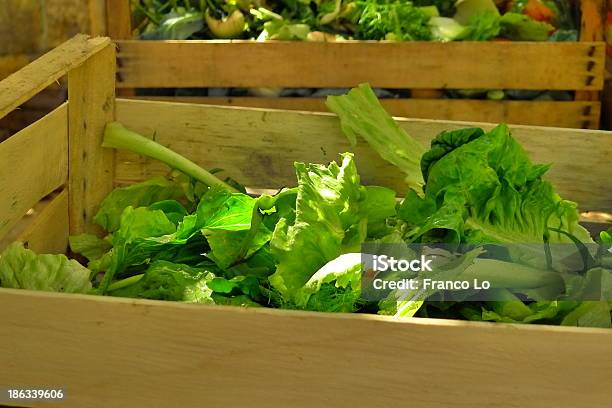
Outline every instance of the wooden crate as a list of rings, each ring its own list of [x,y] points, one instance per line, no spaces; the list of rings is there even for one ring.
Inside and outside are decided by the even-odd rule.
[[[3,0],[0,9],[0,81],[48,50],[59,45],[79,32],[86,32],[93,35],[104,35],[106,30],[106,0],[49,0],[45,1],[19,0]],[[50,111],[65,100],[65,92],[59,83],[39,95],[35,100],[26,102],[22,107],[0,121],[0,141],[26,126]]]
[[[383,100],[383,104],[394,115],[399,116],[432,119],[461,120],[577,128],[599,129],[605,60],[605,45],[603,37],[604,0],[581,0],[582,22],[580,42],[560,43],[500,42],[476,42],[444,43],[422,42],[400,43],[356,41],[336,43],[225,41],[135,41],[131,39],[129,2],[125,0],[107,0],[108,34],[115,39],[119,39],[118,67],[118,87],[123,89],[142,88],[231,87],[338,88],[354,86],[361,82],[368,82],[375,87],[412,90],[412,98]],[[507,89],[575,91],[574,101],[541,101],[453,99],[441,99],[444,89]],[[182,98],[161,97],[149,99],[184,101],[212,104],[317,111],[326,111],[323,98],[239,97],[210,98],[204,97]]]
[[[572,407],[610,407],[609,383],[612,364],[612,331],[600,329],[515,325],[427,319],[394,319],[382,316],[315,313],[265,309],[260,310],[166,302],[0,289],[0,384],[9,387],[64,387],[66,395],[64,406],[85,407],[190,406],[309,407],[402,406],[434,408],[443,406]],[[0,118],[52,82],[67,73],[70,93],[68,102],[0,145],[0,171],[0,237],[22,239],[37,251],[64,252],[68,234],[95,230],[90,223],[100,200],[112,189],[113,183],[140,180],[166,170],[156,162],[100,148],[104,123],[115,118],[207,167],[223,167],[233,177],[255,187],[274,187],[294,183],[291,163],[295,160],[325,162],[350,148],[335,116],[329,114],[211,106],[153,101],[115,99],[115,46],[107,38],[87,39],[81,36],[69,41],[0,83]],[[513,132],[535,161],[556,163],[549,176],[563,196],[581,202],[583,209],[612,210],[609,163],[612,152],[610,132],[513,126]],[[362,144],[356,155],[364,182],[399,188],[402,176]],[[423,143],[442,130],[469,125],[464,123],[399,118],[400,125]]]

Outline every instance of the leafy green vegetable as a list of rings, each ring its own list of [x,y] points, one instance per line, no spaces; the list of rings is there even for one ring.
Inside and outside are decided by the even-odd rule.
[[[416,0],[412,1],[396,0],[277,0],[270,2],[243,0],[220,1],[212,0],[197,2],[186,0],[161,1],[135,0],[133,4],[134,27],[142,39],[153,40],[213,39],[222,38],[249,38],[258,40],[309,41],[333,41],[346,39],[408,41],[436,40],[440,41],[471,40],[481,41],[501,36],[511,39],[535,41],[576,38],[575,14],[570,3],[565,0],[548,1],[536,8],[547,12],[543,19],[536,10],[531,13],[523,0],[516,1],[510,5],[489,0]],[[510,16],[504,20],[500,15],[500,9]]]
[[[608,328],[612,327],[609,303],[604,301],[588,301],[580,303],[580,305],[565,316],[560,325],[567,326],[597,327]]]
[[[606,231],[601,231],[600,234],[600,239],[601,243],[606,244],[612,244],[612,228],[611,228]]]
[[[451,41],[466,38],[470,32],[469,27],[460,24],[454,19],[446,17],[432,17],[428,23],[431,29],[433,38],[439,41]]]
[[[106,125],[103,144],[103,147],[129,150],[135,153],[158,160],[166,164],[170,167],[178,170],[186,174],[208,186],[220,186],[230,191],[237,191],[232,187],[209,172],[203,169],[184,157],[161,145],[152,140],[138,134],[127,129],[118,122],[111,122]]]
[[[209,257],[215,261],[220,268],[227,269],[238,261],[246,259],[252,255],[270,240],[272,234],[257,216],[258,211],[257,200],[241,193],[231,193],[225,190],[216,188],[211,190],[202,197],[197,211],[198,217],[198,225],[207,239],[211,249]],[[253,220],[257,221],[255,226]]]
[[[610,327],[612,273],[611,232],[601,232],[598,246],[578,223],[576,204],[562,199],[543,177],[550,166],[533,164],[504,124],[488,132],[478,128],[452,130],[437,135],[428,151],[404,132],[384,110],[369,86],[363,85],[344,96],[329,98],[328,105],[339,114],[343,131],[354,145],[358,135],[407,176],[410,188],[399,206],[394,191],[381,186],[361,186],[353,154],[344,153],[340,164],[333,162],[327,165],[296,163],[297,187],[282,189],[274,195],[249,196],[238,182],[223,182],[184,158],[114,123],[108,126],[106,145],[127,148],[161,159],[183,173],[171,179],[159,178],[116,190],[105,199],[96,218],[109,234],[104,239],[86,234],[70,237],[71,249],[89,259],[89,270],[61,255],[35,255],[17,242],[0,255],[0,286],[72,292],[89,292],[94,282],[98,294],[212,304],[273,307],[332,312],[368,312],[398,316],[459,317],[472,320]],[[391,271],[390,278],[426,278],[437,281],[488,281],[491,298],[478,298],[476,290],[448,291],[435,287],[400,290],[385,289],[373,299],[369,284],[373,271],[362,265],[362,257],[387,251],[400,259],[431,255],[433,270],[402,273]],[[345,4],[331,1],[323,9],[331,25],[346,22]],[[260,11],[262,21],[281,21],[284,17]],[[419,11],[430,16],[438,14],[432,7]],[[502,259],[494,258],[498,247],[503,250]],[[285,0],[300,10],[297,0]],[[416,248],[409,244],[415,242],[427,244]]]
[[[89,281],[90,271],[74,260],[69,260],[66,256],[49,254],[37,255],[32,251],[23,247],[23,243],[15,242],[7,247],[0,255],[0,286],[7,288],[25,289],[69,293],[87,293],[92,289]]]
[[[357,24],[356,39],[370,39],[377,40],[390,39],[404,41],[431,40],[431,32],[428,27],[428,21],[431,16],[419,8],[413,6],[412,2],[396,0],[364,0],[357,3],[361,10],[361,14]]]
[[[360,253],[348,253],[328,262],[313,275],[297,293],[295,298],[297,307],[309,310],[331,312],[355,312],[360,297],[362,265]]]
[[[368,84],[361,84],[356,88],[351,89],[346,95],[338,96],[328,96],[326,103],[327,107],[339,116],[341,123],[342,130],[354,147],[358,136],[362,137],[383,159],[393,164],[406,174],[406,181],[410,188],[420,189],[423,184],[423,179],[419,165],[422,156],[425,151],[424,147],[405,132],[384,109],[371,88]]]
[[[295,163],[298,180],[298,189],[295,221],[290,225],[284,217],[277,224],[270,244],[273,254],[278,261],[277,270],[269,279],[273,287],[280,292],[283,297],[294,302],[296,293],[311,277],[319,269],[326,263],[343,253],[356,249],[365,237],[367,225],[367,219],[361,217],[359,205],[365,199],[366,189],[360,185],[356,167],[351,154],[343,154],[341,166],[333,162],[328,166],[299,163]]]
[[[394,191],[385,187],[375,186],[366,186],[366,194],[365,199],[361,205],[361,212],[367,220],[367,233],[369,238],[379,238],[392,232],[392,228],[387,225],[386,220],[396,215],[396,195]]]
[[[501,32],[504,37],[512,40],[521,41],[546,41],[549,37],[550,32],[554,31],[554,27],[544,22],[536,21],[523,14],[509,12],[503,15],[500,20]]]
[[[436,7],[440,15],[446,17],[450,17],[454,15],[456,11],[456,2],[453,0],[416,0],[412,3],[418,7],[432,6]]]
[[[541,179],[549,165],[533,165],[522,148],[511,136],[507,126],[501,125],[486,134],[477,128],[443,132],[432,141],[432,149],[423,156],[422,166],[426,181],[425,197],[421,199],[415,194],[409,194],[402,204],[399,213],[406,221],[419,227],[415,237],[422,240],[437,239],[450,242],[489,243],[532,243],[543,242],[546,236],[549,242],[573,242],[563,234],[550,232],[550,228],[557,228],[575,236],[584,242],[592,242],[586,230],[578,225],[578,215],[575,203],[563,200],[556,193],[550,183]]]
[[[427,298],[439,292],[436,288],[427,288],[426,290],[422,284],[418,289],[396,290],[392,291],[388,297],[380,302],[379,314],[393,315],[397,317],[412,317],[421,307]],[[479,255],[483,252],[481,248],[476,248],[460,256],[455,256],[449,253],[441,254],[434,258],[432,270],[434,270],[425,277],[435,280],[444,281],[459,279],[460,275],[472,264]]]
[[[112,243],[105,239],[102,239],[92,234],[81,234],[79,235],[69,237],[69,242],[72,252],[82,255],[90,261],[94,261],[103,257],[112,247]]]
[[[184,224],[179,225],[179,230],[167,217],[162,210],[154,210],[144,207],[134,208],[130,206],[124,210],[121,218],[120,227],[113,236],[113,247],[109,267],[100,286],[100,290],[103,294],[116,274],[120,274],[129,266],[146,264],[152,257],[155,252],[162,250],[166,246],[177,242],[183,244],[191,236],[182,236]],[[188,222],[193,223],[193,219],[189,217]],[[176,234],[178,230],[181,234]]]
[[[485,41],[497,37],[501,31],[501,27],[499,15],[497,11],[493,12],[488,10],[474,15],[470,18],[467,31],[461,38],[462,40],[481,41]]]
[[[181,186],[162,177],[157,177],[146,181],[128,186],[114,189],[102,202],[94,220],[99,225],[109,232],[114,232],[118,229],[122,213],[128,206],[137,207],[145,207],[162,200],[177,200],[185,196]]]
[[[264,24],[265,29],[260,38],[274,40],[288,41],[295,40],[305,40],[310,32],[310,27],[305,24],[294,24],[288,23],[283,20],[272,20]]]
[[[484,16],[488,14],[491,14],[495,16],[499,16],[499,11],[493,0],[461,0],[456,2],[456,12],[453,18],[461,24],[466,25],[471,24],[476,16]]]
[[[193,12],[189,12],[182,14],[175,12],[170,12],[161,19],[156,30],[147,33],[143,35],[143,39],[152,40],[184,40],[189,38],[204,28],[204,21],[202,13]]]
[[[108,293],[112,296],[180,301],[197,303],[214,304],[212,297],[213,290],[207,285],[216,277],[213,273],[201,268],[195,268],[187,265],[177,264],[165,261],[156,261],[149,266],[144,274],[118,281],[109,286]]]

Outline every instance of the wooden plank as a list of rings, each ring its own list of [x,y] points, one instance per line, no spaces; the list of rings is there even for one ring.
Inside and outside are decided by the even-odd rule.
[[[42,200],[31,209],[4,238],[0,239],[0,251],[9,244],[15,241],[21,241],[29,248],[38,253],[65,253],[68,245],[69,228],[68,209],[68,192],[64,189],[58,194]]]
[[[605,0],[580,0],[580,14],[581,18],[580,37],[580,41],[604,41],[604,31],[606,16],[606,7]],[[600,92],[592,91],[577,91],[575,97],[576,100],[600,100]],[[594,67],[588,65],[587,70],[591,71]]]
[[[427,89],[452,88],[577,90],[600,90],[603,86],[604,58],[604,43],[596,42],[573,43],[456,42],[452,43],[418,42],[356,42],[352,41],[332,43],[227,41],[120,41],[119,87],[320,87],[350,87],[366,81],[377,87]],[[594,67],[587,72],[587,66]]]
[[[110,40],[106,38],[96,38],[90,39],[84,35],[78,35],[71,39],[0,82],[0,119],[74,68],[80,65],[92,55],[110,44]]]
[[[107,35],[107,19],[106,0],[88,0],[89,18],[90,26],[89,33],[94,36],[102,36]],[[128,3],[127,1],[122,3]]]
[[[113,40],[122,39],[131,39],[132,35],[131,22],[131,10],[129,1],[121,0],[106,0],[107,28],[107,33]]]
[[[460,99],[381,99],[383,106],[394,116],[417,118],[499,123],[576,128],[598,129],[601,106],[601,102],[583,101],[508,101],[477,100]],[[139,96],[138,99],[191,103],[200,103],[216,105],[240,106],[321,112],[327,112],[324,98],[281,97],[277,98],[243,97],[159,97]]]
[[[78,407],[145,407],[171,400],[174,406],[224,407],[230,399],[232,406],[265,407],[384,407],[408,405],[415,408],[434,408],[450,406],[472,407],[487,406],[503,400],[503,407],[580,407],[605,408],[609,407],[609,376],[612,363],[612,331],[604,329],[570,328],[421,319],[400,319],[371,315],[335,314],[207,306],[178,303],[0,289],[0,316],[4,329],[0,333],[0,382],[15,388],[35,384],[64,388],[67,396],[62,405]]]
[[[105,47],[92,56],[81,66],[71,71],[68,76],[69,112],[69,141],[70,145],[69,158],[70,165],[69,176],[70,234],[96,231],[92,221],[100,202],[113,189],[114,161],[114,151],[100,148],[106,123],[114,119],[115,85],[115,46],[107,42]]]
[[[336,118],[330,114],[211,106],[203,105],[131,100],[117,100],[117,119],[131,129],[150,137],[154,134],[157,141],[190,158],[205,168],[220,167],[237,180],[253,188],[276,188],[295,183],[293,161],[327,162],[338,158],[337,153],[352,150],[341,132]],[[554,164],[548,175],[562,196],[578,202],[582,210],[612,210],[612,195],[609,190],[611,173],[609,164],[612,158],[612,137],[609,132],[599,131],[533,127],[514,125],[513,134],[530,154],[535,162]],[[381,159],[361,141],[355,149],[358,165],[364,184],[384,185],[401,192],[406,188],[401,173]],[[116,180],[122,183],[140,180],[168,171],[164,165],[126,153],[120,153],[117,159]],[[425,145],[442,130],[470,126],[474,123],[407,119],[398,119],[402,128]],[[489,129],[491,124],[477,124]]]
[[[606,4],[605,0],[580,0],[581,21],[580,34],[580,41],[602,41],[606,39],[604,37],[606,13]]]
[[[63,104],[48,115],[14,135],[0,144],[0,162],[2,166],[0,173],[0,237],[4,236],[38,201],[65,183],[68,170],[67,105]]]

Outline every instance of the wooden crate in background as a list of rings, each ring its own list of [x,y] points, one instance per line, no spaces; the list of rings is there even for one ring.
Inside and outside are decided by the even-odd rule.
[[[172,402],[174,406],[305,407],[409,406],[414,408],[504,406],[513,407],[608,408],[612,351],[612,330],[583,328],[517,325],[414,318],[401,319],[363,314],[335,314],[186,304],[170,302],[0,289],[0,383],[15,388],[40,386],[65,388],[64,407],[150,407]],[[103,38],[88,40],[80,35],[0,83],[0,118],[65,74],[69,76],[69,101],[0,145],[0,163],[11,162],[11,167],[0,167],[0,239],[10,235],[25,241],[36,251],[63,252],[69,235],[94,230],[91,222],[100,202],[116,182],[136,181],[167,170],[157,163],[100,147],[105,123],[115,119],[206,167],[222,167],[234,178],[254,187],[275,187],[294,184],[293,161],[328,162],[350,148],[333,114],[214,106],[115,98],[115,45]],[[536,162],[554,162],[549,178],[565,198],[579,202],[584,210],[612,211],[609,166],[612,134],[603,131],[512,126],[513,134]],[[402,176],[363,143],[355,150],[363,182],[391,187],[404,186]],[[470,124],[430,120],[398,119],[400,126],[424,144],[440,131]],[[36,205],[53,191],[55,195],[43,205]],[[22,228],[23,216],[35,209]]]
[[[106,7],[105,0],[48,0],[42,1],[2,0],[0,8],[0,80],[21,68],[37,57],[79,33],[88,33],[94,35],[104,35],[106,31]],[[0,141],[12,134],[39,119],[63,102],[66,98],[66,88],[59,83],[51,86],[44,92],[31,101],[26,101],[19,109],[0,121]]]
[[[452,43],[416,42],[399,43],[360,41],[333,43],[226,41],[140,41],[131,39],[129,2],[125,0],[107,0],[108,34],[118,40],[118,86],[122,95],[132,95],[135,88],[240,87],[335,88],[352,87],[361,82],[368,82],[375,87],[411,90],[412,98],[383,100],[383,104],[393,115],[431,119],[464,120],[594,129],[599,128],[605,59],[603,36],[604,0],[581,0],[582,18],[580,41],[563,43],[497,42],[456,42]],[[150,97],[155,99],[225,105],[325,111],[324,98],[240,97]],[[574,99],[570,101],[543,101],[451,99],[441,98],[443,89],[509,89],[574,91]]]

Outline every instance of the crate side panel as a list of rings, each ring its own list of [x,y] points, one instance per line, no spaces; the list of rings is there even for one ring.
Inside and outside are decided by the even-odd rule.
[[[66,182],[68,170],[67,104],[65,103],[41,119],[0,144],[0,237],[7,233],[37,202]]]
[[[84,35],[78,35],[34,61],[6,78],[0,82],[0,118],[5,116],[26,101],[63,76],[69,71],[78,66],[101,49],[110,44],[110,39],[101,37],[90,39]]]
[[[114,174],[114,150],[101,148],[106,123],[113,121],[115,116],[115,48],[113,44],[108,45],[79,67],[71,71],[68,76],[68,92],[70,105],[69,114],[69,164],[70,234],[79,234],[85,232],[99,232],[99,228],[93,224],[93,219],[102,200],[112,191]]]
[[[322,163],[338,159],[338,153],[352,150],[356,152],[357,164],[364,184],[384,185],[402,193],[406,188],[402,173],[380,158],[361,141],[353,150],[340,130],[337,119],[329,114],[247,108],[219,107],[203,105],[131,100],[117,100],[117,119],[129,128],[149,137],[155,135],[157,141],[186,156],[206,168],[224,168],[226,174],[247,185],[257,188],[277,188],[295,184],[294,161]],[[548,175],[562,197],[579,202],[581,210],[612,210],[612,195],[610,191],[610,162],[612,155],[611,134],[603,131],[535,127],[516,125],[512,127],[513,134],[529,153],[534,162],[554,164]],[[153,175],[164,174],[169,169],[155,161],[120,152],[117,159],[117,182],[140,181]],[[399,119],[401,126],[411,135],[425,145],[429,145],[431,139],[444,130],[471,126],[475,123],[409,119]],[[476,124],[488,129],[494,125],[488,124]]]
[[[69,234],[68,229],[69,224],[68,215],[68,192],[64,189],[57,193],[55,193],[37,203],[12,229],[11,231],[0,240],[0,251],[15,241],[23,242],[28,248],[38,253],[65,253],[68,245],[68,238]]]
[[[598,125],[601,103],[586,101],[507,101],[439,99],[380,99],[381,103],[390,114],[401,117],[498,123],[575,128],[589,128],[596,129]],[[181,97],[163,96],[155,97],[143,96],[138,99],[188,103],[197,103],[228,106],[235,106],[322,112],[328,112],[324,98],[274,97]]]
[[[607,407],[609,400],[609,368],[612,364],[612,330],[516,326],[421,319],[395,320],[364,315],[325,314],[218,307],[73,295],[49,294],[0,289],[0,317],[6,330],[0,331],[0,382],[16,387],[32,384],[44,384],[66,388],[66,406],[150,406],[170,398],[176,406],[224,406],[230,399],[233,406],[269,407],[358,406],[398,406],[410,398],[410,407],[429,408],[444,406],[470,407],[490,405],[491,401],[502,401],[506,407]]]
[[[447,88],[494,89],[599,90],[603,87],[605,43],[593,42],[542,43],[486,42],[465,42],[445,43],[423,42],[352,42],[326,43],[292,42],[216,41],[119,41],[119,87],[315,87],[324,88],[351,87],[366,81],[375,87],[441,89]],[[508,61],[521,61],[521,64],[512,64]]]

